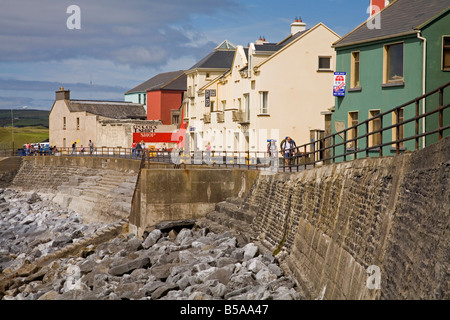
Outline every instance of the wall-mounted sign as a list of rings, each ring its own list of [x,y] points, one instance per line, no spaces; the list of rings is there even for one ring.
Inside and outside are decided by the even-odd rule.
[[[341,97],[345,96],[345,86],[346,76],[346,72],[335,72],[334,75],[333,94],[335,96]]]
[[[136,133],[155,133],[157,126],[155,125],[133,125],[133,132]]]
[[[216,90],[205,90],[205,107],[210,107],[210,97],[216,97]]]

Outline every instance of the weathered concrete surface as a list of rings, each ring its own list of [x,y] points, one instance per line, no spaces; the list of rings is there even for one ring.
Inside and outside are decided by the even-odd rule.
[[[22,162],[22,158],[20,157],[0,157],[0,188],[2,188],[6,187],[12,182],[20,167]]]
[[[22,191],[34,191],[42,195],[65,208],[71,209],[82,215],[85,222],[103,222],[112,223],[121,219],[127,220],[130,212],[132,199],[140,166],[139,160],[92,157],[66,157],[48,156],[46,157],[25,157],[21,167],[10,187]]]
[[[254,171],[231,169],[185,169],[142,169],[135,196],[130,217],[130,225],[135,225],[137,234],[141,235],[145,230],[152,230],[157,223],[165,221],[202,218],[209,212],[214,210],[216,203],[223,201],[229,197],[246,197],[259,173]]]

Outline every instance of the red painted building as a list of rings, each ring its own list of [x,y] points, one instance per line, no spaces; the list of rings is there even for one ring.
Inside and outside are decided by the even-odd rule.
[[[182,140],[186,126],[183,122],[182,105],[187,86],[187,78],[183,70],[163,73],[157,75],[129,91],[127,94],[139,93],[146,92],[147,120],[158,120],[162,122],[162,126],[155,128],[148,128],[142,132],[133,132],[133,140],[145,142],[147,146],[154,146],[157,150],[163,145],[170,148],[175,147],[175,145],[182,146]]]

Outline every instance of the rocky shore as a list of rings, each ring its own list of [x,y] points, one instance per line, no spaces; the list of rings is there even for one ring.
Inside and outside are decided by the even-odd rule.
[[[95,246],[87,246],[81,255],[55,259],[34,273],[15,282],[4,293],[3,300],[151,300],[295,300],[303,298],[292,278],[286,275],[269,252],[265,252],[255,243],[239,244],[230,231],[215,234],[207,227],[199,227],[194,222],[191,226],[174,228],[163,224],[140,239],[131,234],[124,234]],[[75,243],[109,226],[101,223],[84,224],[81,217],[73,211],[63,209],[34,193],[20,193],[16,191],[0,189],[0,277],[12,273],[25,263],[31,263],[71,243]]]

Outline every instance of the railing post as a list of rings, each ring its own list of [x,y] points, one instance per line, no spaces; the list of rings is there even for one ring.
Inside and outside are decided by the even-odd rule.
[[[366,140],[365,138],[366,142],[366,158],[370,157],[369,156],[369,121],[366,121],[365,125],[366,129]]]
[[[333,163],[337,162],[336,161],[336,157],[335,159],[336,156],[335,149],[335,139],[336,135],[334,134],[333,134],[332,138],[333,144],[332,142],[333,148],[332,147],[333,153]]]
[[[444,105],[443,100],[444,93],[443,88],[440,88],[439,91],[439,107],[438,105],[439,111],[439,127],[438,131],[439,136],[439,140],[442,140],[443,136],[443,103]]]
[[[419,103],[420,99],[416,99],[415,104],[415,149],[416,151],[419,150],[419,136],[418,138],[419,132],[419,108],[420,110]]]
[[[379,152],[379,156],[382,157],[383,157],[383,130],[384,132],[383,125],[383,117],[384,116],[380,115],[380,130],[381,130],[379,134],[380,134],[380,141],[381,143]]]
[[[346,160],[347,156],[347,129],[345,129],[344,132],[344,153],[343,158],[344,156],[344,162],[348,160]]]
[[[399,155],[400,153],[400,145],[399,141],[400,137],[400,132],[399,128],[400,128],[399,124],[399,120],[400,108],[397,108],[396,111],[396,130],[396,155]]]

